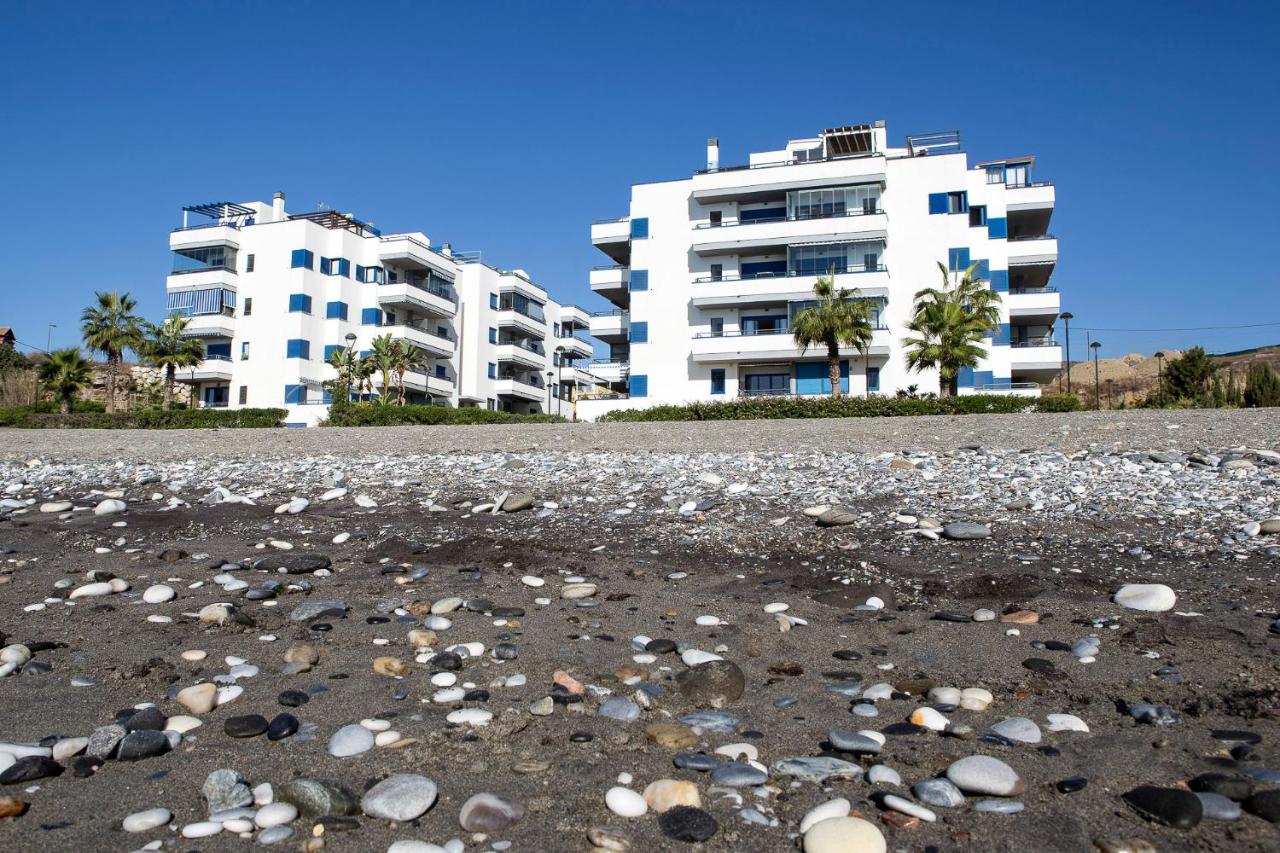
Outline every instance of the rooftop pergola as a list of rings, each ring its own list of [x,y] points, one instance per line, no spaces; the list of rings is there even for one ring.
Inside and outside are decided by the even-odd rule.
[[[370,225],[350,215],[331,210],[323,210],[310,213],[289,215],[289,220],[305,220],[314,222],[326,228],[347,230],[360,236],[366,236],[366,232],[373,234],[378,233]]]

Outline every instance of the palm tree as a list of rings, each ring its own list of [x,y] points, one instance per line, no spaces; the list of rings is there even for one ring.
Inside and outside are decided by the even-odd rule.
[[[147,363],[164,369],[164,383],[162,409],[168,411],[171,407],[177,369],[197,366],[205,357],[205,350],[199,341],[184,334],[189,321],[187,317],[175,312],[158,325],[146,324],[146,338],[142,344],[140,354]]]
[[[345,398],[344,402],[349,402],[353,383],[358,370],[360,359],[352,347],[342,347],[333,351],[329,357],[328,364],[338,372],[339,388]]]
[[[367,357],[370,363],[371,371],[377,371],[380,375],[381,380],[380,393],[380,402],[385,403],[389,402],[390,376],[396,370],[397,356],[397,344],[392,334],[388,333],[384,335],[373,338],[371,351]]]
[[[907,328],[915,335],[903,338],[908,368],[918,372],[931,368],[939,370],[941,392],[943,396],[954,396],[957,392],[958,376],[961,369],[974,367],[987,352],[980,344],[985,336],[998,327],[1000,296],[973,275],[979,264],[971,264],[953,286],[948,269],[939,262],[943,280],[943,288],[927,288],[915,293],[915,313]]]
[[[366,355],[358,358],[353,368],[353,378],[358,398],[363,400],[372,394],[372,377],[374,370],[371,356]]]
[[[48,391],[59,399],[61,414],[70,414],[72,402],[79,392],[92,384],[92,374],[91,365],[82,356],[79,350],[74,347],[51,352],[47,361],[40,365],[37,375]]]
[[[854,346],[865,360],[873,335],[870,302],[857,297],[857,290],[836,289],[831,276],[822,276],[815,282],[814,289],[817,304],[798,311],[791,325],[794,342],[803,350],[817,345],[826,347],[832,398],[840,397],[840,346]]]
[[[96,303],[82,311],[82,334],[85,345],[92,350],[102,352],[106,357],[108,369],[107,396],[107,411],[114,412],[119,370],[125,351],[132,350],[136,351],[142,346],[143,336],[142,320],[134,314],[136,300],[127,292],[96,292]]]
[[[425,353],[417,347],[403,340],[397,340],[394,350],[395,359],[394,368],[398,390],[398,405],[404,406],[406,401],[405,376],[406,372],[417,371],[427,366],[427,359]]]

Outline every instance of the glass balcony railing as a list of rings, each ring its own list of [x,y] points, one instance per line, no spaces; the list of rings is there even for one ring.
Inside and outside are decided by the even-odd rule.
[[[795,270],[779,272],[763,272],[744,275],[738,274],[723,274],[719,276],[703,276],[694,279],[694,283],[708,283],[750,281],[765,279],[779,279],[812,277],[824,275],[840,275],[883,272],[887,272],[887,267],[883,264],[869,264],[862,263],[849,265],[842,269],[831,268],[819,271]]]

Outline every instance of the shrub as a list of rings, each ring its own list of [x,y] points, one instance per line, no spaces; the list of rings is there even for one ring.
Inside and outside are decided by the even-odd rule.
[[[0,409],[0,426],[19,428],[157,429],[236,428],[281,427],[288,412],[283,409],[179,409],[168,411],[154,410],[109,414],[103,412],[81,411],[66,415],[42,413],[38,406]]]
[[[105,413],[105,404],[97,401],[76,399],[71,402],[71,413]],[[37,402],[28,408],[34,413],[43,414],[59,414],[59,404],[57,400],[43,400]]]
[[[1043,394],[1036,402],[1036,410],[1043,413],[1066,412],[1073,412],[1083,410],[1084,405],[1078,396],[1073,393],[1054,393],[1052,394]]]
[[[644,409],[614,411],[601,416],[601,421],[673,421],[902,416],[981,414],[986,413],[1019,413],[1039,411],[1074,411],[1080,408],[1079,400],[1072,395],[1049,395],[1039,399],[1008,395],[969,395],[953,397],[909,398],[862,397],[818,398],[778,397],[745,398],[721,402],[701,402],[682,405],[662,405]],[[1040,400],[1049,399],[1048,408],[1041,408]]]
[[[1266,362],[1260,362],[1252,365],[1248,370],[1243,397],[1244,406],[1252,407],[1271,407],[1280,406],[1280,377]]]
[[[347,404],[338,403],[331,406],[328,419],[321,426],[384,426],[407,425],[457,425],[511,423],[540,423],[563,422],[563,417],[543,414],[523,415],[477,408],[452,408],[440,406],[418,405],[397,406],[374,402],[359,402]]]

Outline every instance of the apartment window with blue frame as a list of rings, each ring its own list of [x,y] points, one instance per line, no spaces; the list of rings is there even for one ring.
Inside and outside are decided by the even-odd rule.
[[[447,372],[446,367],[442,364],[437,363],[435,366],[435,377],[442,379],[447,379]]]
[[[726,372],[724,368],[711,369],[710,379],[711,381],[711,395],[722,395],[726,393]]]
[[[968,211],[967,191],[956,191],[954,192],[930,193],[928,197],[928,208],[930,214],[949,214],[964,213]]]
[[[294,385],[290,384],[285,386],[285,391],[284,396],[286,404],[301,405],[307,403],[307,388],[303,385]]]
[[[304,339],[290,339],[287,341],[286,354],[286,358],[298,358],[306,360],[310,360],[310,349],[309,341]]]
[[[329,362],[335,352],[342,351],[345,347],[339,344],[333,344],[324,346],[324,361]]]
[[[649,236],[649,219],[646,217],[632,219],[630,223],[630,235],[632,239],[647,239]]]
[[[495,363],[488,363],[487,368],[487,374],[489,379],[496,379],[496,375],[497,367]]]
[[[647,321],[634,321],[630,323],[629,341],[632,343],[643,343],[647,342]]]
[[[637,291],[647,291],[649,287],[648,270],[638,269],[632,269],[630,276],[630,290],[634,292]]]
[[[981,227],[987,225],[987,209],[986,205],[975,205],[969,208],[969,227]]]
[[[498,344],[498,336],[497,329],[490,327],[488,330],[488,338],[490,344]]]
[[[312,298],[305,294],[296,293],[289,296],[288,310],[292,313],[305,313],[310,314],[312,309]]]
[[[304,268],[310,270],[314,269],[314,254],[310,250],[302,249],[297,249],[292,251],[291,262],[291,268]]]
[[[499,300],[498,296],[496,293],[492,293],[491,292],[489,302],[491,310],[498,310]]]
[[[340,301],[329,301],[326,307],[326,319],[339,319],[344,321],[348,319],[348,305]]]
[[[880,391],[880,367],[867,367],[866,372],[867,391]]]
[[[998,218],[991,218],[987,220],[988,235],[989,239],[1007,239],[1008,234],[1007,229],[1007,217],[1000,217]]]
[[[629,396],[637,398],[642,398],[647,397],[648,389],[648,379],[647,375],[640,375],[634,374],[629,377]]]
[[[350,262],[344,258],[321,258],[320,272],[325,275],[337,275],[350,277]]]
[[[382,313],[380,309],[376,308],[364,308],[361,312],[361,323],[364,325],[380,325],[382,320]]]
[[[380,267],[367,267],[360,265],[356,265],[356,280],[362,283],[370,283],[381,284],[385,282],[385,270]]]
[[[948,266],[949,270],[953,272],[960,272],[966,270],[970,263],[970,249],[966,247],[949,249],[948,254],[949,259]]]

